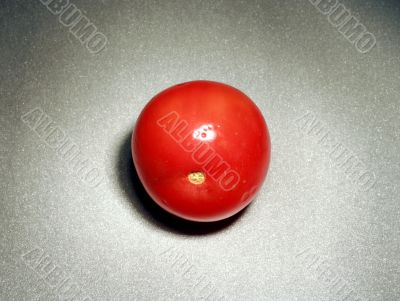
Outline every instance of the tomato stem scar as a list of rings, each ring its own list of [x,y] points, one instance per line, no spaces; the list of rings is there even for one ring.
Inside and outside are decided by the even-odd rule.
[[[203,172],[192,172],[188,175],[188,179],[192,184],[199,185],[205,182],[205,176]]]

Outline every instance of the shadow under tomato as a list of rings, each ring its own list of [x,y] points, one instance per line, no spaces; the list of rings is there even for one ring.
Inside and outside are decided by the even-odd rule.
[[[139,178],[133,163],[131,152],[131,133],[129,133],[120,144],[118,159],[115,165],[119,185],[133,206],[146,220],[167,231],[179,234],[192,235],[205,235],[214,233],[222,230],[228,227],[242,216],[246,208],[230,218],[215,222],[196,222],[185,220],[169,213],[156,204],[148,194],[144,188]]]

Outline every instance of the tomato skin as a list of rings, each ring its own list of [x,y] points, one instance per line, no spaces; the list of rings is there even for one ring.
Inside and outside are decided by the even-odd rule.
[[[268,129],[262,114],[255,104],[242,92],[228,85],[210,81],[193,81],[171,87],[158,94],[145,106],[138,119],[133,132],[131,144],[133,160],[140,179],[146,190],[156,203],[171,213],[187,220],[207,222],[221,220],[233,215],[248,205],[252,200],[264,181],[269,166],[271,145]]]

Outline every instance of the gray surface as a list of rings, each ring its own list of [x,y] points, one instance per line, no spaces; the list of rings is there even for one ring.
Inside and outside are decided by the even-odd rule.
[[[400,71],[400,4],[396,1],[341,1],[376,36],[377,44],[369,53],[362,54],[337,31],[309,1],[73,1],[108,39],[107,48],[93,55],[38,1],[3,1],[0,5],[1,123],[0,300],[64,300],[78,293],[76,300],[147,300],[273,300],[399,300],[400,296],[399,113]],[[140,110],[153,95],[170,85],[194,79],[208,79],[228,83],[246,92],[260,107],[269,125],[272,139],[272,158],[269,175],[261,193],[248,209],[231,220],[219,224],[200,226],[175,220],[151,205],[137,182],[130,160],[129,135]],[[43,110],[100,172],[104,179],[95,189],[80,179],[81,174],[20,117],[36,108]],[[314,132],[301,127],[306,113],[315,122],[320,122],[332,138],[361,162],[377,182],[365,192],[333,157]],[[59,282],[48,279],[51,269],[60,272]]]

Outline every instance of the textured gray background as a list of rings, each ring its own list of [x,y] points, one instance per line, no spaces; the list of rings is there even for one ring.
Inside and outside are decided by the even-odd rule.
[[[400,266],[399,143],[400,43],[400,3],[396,1],[341,1],[376,36],[377,44],[369,53],[362,54],[337,31],[309,1],[144,1],[73,1],[108,39],[107,48],[98,54],[92,54],[38,1],[2,1],[0,5],[1,189],[0,218],[0,300],[63,300],[73,296],[72,291],[80,292],[74,300],[140,300],[355,300],[399,300]],[[153,206],[137,182],[130,156],[129,136],[140,110],[153,95],[170,85],[194,79],[207,79],[225,82],[243,90],[258,104],[269,125],[273,147],[270,171],[261,193],[244,212],[222,223],[201,226],[176,220]],[[50,146],[21,120],[21,116],[35,108],[43,110],[97,167],[104,178],[99,186],[91,189]],[[308,112],[323,124],[335,139],[359,158],[376,177],[376,184],[369,191],[362,191],[331,158],[316,136],[301,129],[297,120]],[[63,290],[45,279],[51,266],[62,272],[70,287]],[[41,267],[26,258],[26,253],[47,258]],[[335,280],[346,285],[344,289],[352,294],[348,299],[334,285]]]

